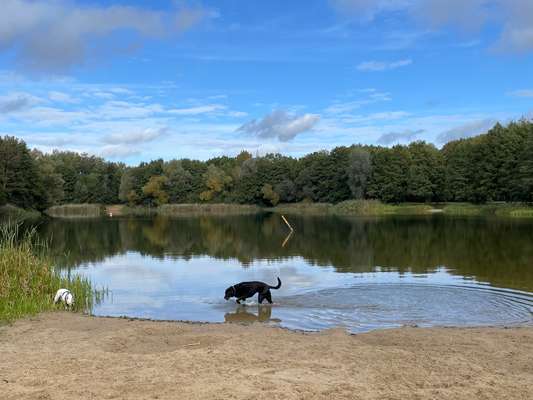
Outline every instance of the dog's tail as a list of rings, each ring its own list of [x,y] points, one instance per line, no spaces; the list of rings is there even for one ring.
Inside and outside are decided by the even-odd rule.
[[[277,286],[269,286],[270,289],[279,289],[281,287],[282,283],[279,277],[277,279],[278,283]]]

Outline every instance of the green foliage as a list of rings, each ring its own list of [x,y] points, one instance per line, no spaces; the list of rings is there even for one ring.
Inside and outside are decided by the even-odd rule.
[[[442,157],[439,151],[432,145],[422,142],[415,142],[410,144],[408,148],[411,158],[408,173],[407,200],[421,202],[438,201],[442,199],[443,183],[443,171],[444,165]]]
[[[349,160],[347,172],[348,185],[350,189],[352,197],[355,199],[362,199],[365,197],[367,186],[371,171],[371,156],[369,152],[363,148],[359,147],[354,147],[349,154]]]
[[[280,197],[278,193],[276,193],[270,184],[265,184],[262,189],[263,197],[266,202],[273,206],[275,206],[279,203]]]
[[[397,203],[407,200],[407,191],[409,183],[409,170],[411,166],[411,156],[407,147],[401,146],[395,146],[392,148],[378,148],[374,150],[372,162],[372,172],[371,179],[368,190],[369,197],[381,200],[385,202],[392,202]]]
[[[143,188],[143,193],[147,198],[151,199],[151,202],[158,206],[168,203],[169,195],[165,192],[165,187],[169,179],[165,176],[152,176],[147,183]]]
[[[205,201],[210,201],[216,199],[223,199],[226,191],[229,187],[233,180],[232,177],[225,173],[225,171],[213,164],[210,164],[206,172],[203,176],[204,180],[204,184],[206,188],[199,196],[200,200]]]
[[[136,206],[206,202],[211,203],[265,204],[310,202],[334,204],[349,200],[375,199],[385,203],[426,202],[460,202],[483,203],[495,201],[516,202],[533,202],[533,122],[520,121],[504,126],[497,124],[486,134],[450,142],[440,150],[430,144],[420,141],[406,146],[398,145],[391,148],[357,145],[312,153],[298,159],[277,154],[253,157],[246,150],[234,157],[223,156],[204,161],[186,159],[166,161],[160,159],[130,167],[105,161],[101,158],[70,152],[55,152],[46,155],[35,150],[30,152],[22,141],[11,137],[0,138],[0,206],[8,203],[23,208],[44,209],[53,205],[92,203],[107,205],[121,203]]]
[[[31,155],[25,143],[17,138],[7,136],[3,138],[0,136],[0,206],[6,204],[11,204],[23,208],[28,208],[43,209],[47,206],[44,196],[44,189],[42,180],[38,168],[37,163]]]

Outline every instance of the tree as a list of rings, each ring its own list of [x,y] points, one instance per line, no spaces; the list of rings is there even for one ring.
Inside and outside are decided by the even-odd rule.
[[[131,205],[138,201],[138,197],[135,191],[136,184],[136,180],[132,169],[127,169],[122,175],[119,188],[119,200],[123,202],[127,202]],[[136,195],[134,197],[132,193]]]
[[[24,142],[14,137],[6,136],[0,139],[0,205],[8,203],[23,208],[29,208],[44,209],[46,206],[46,197],[44,191],[43,183],[36,163]]]
[[[187,197],[191,190],[192,184],[192,174],[188,171],[184,169],[181,162],[176,160],[173,160],[164,164],[163,171],[164,175],[167,179],[165,186],[167,192],[169,196],[169,202],[174,203],[182,203],[186,201]]]
[[[280,198],[279,194],[274,191],[273,187],[269,184],[265,184],[262,189],[263,196],[264,200],[271,204],[272,206],[276,206],[279,202]]]
[[[204,183],[207,190],[203,191],[200,195],[200,200],[205,201],[210,201],[218,196],[221,196],[231,183],[233,179],[228,175],[221,169],[212,164],[208,166],[207,172],[204,175]]]
[[[391,148],[377,148],[373,150],[371,179],[368,188],[368,197],[379,199],[385,202],[393,202],[398,203],[406,200],[407,195],[408,177],[408,173],[410,165],[410,156],[409,152],[405,146],[398,145]]]
[[[60,173],[56,173],[54,163],[41,152],[37,150],[33,150],[31,153],[37,164],[44,190],[45,200],[45,208],[63,203],[64,198],[64,188],[63,190],[64,181]]]
[[[363,199],[366,193],[367,183],[369,179],[371,171],[371,157],[369,152],[360,147],[355,147],[350,151],[348,168],[347,169],[347,180],[353,199]]]
[[[410,164],[408,174],[407,199],[411,201],[420,201],[424,202],[440,200],[442,196],[443,176],[443,162],[442,157],[438,150],[434,146],[421,141],[411,143],[408,147],[410,155]]]
[[[279,200],[283,202],[288,203],[295,201],[297,197],[297,189],[295,183],[290,179],[285,179],[281,182],[275,186],[275,192],[279,194]]]
[[[518,171],[520,192],[522,201],[533,202],[533,124],[530,125],[523,149],[520,155],[520,162]]]
[[[150,203],[154,203],[158,206],[169,203],[168,202],[169,197],[164,188],[167,183],[168,179],[164,176],[152,176],[147,183],[143,188],[143,194],[149,199]]]

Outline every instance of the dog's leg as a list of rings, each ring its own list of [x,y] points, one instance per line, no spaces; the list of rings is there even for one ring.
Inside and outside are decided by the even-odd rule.
[[[260,293],[258,295],[258,303],[261,304],[262,304],[263,300],[264,300],[264,296]]]
[[[270,289],[265,295],[265,297],[270,304],[272,304],[272,299]]]

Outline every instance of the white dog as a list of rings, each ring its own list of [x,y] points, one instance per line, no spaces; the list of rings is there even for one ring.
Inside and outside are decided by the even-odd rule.
[[[55,296],[54,299],[54,304],[57,304],[58,302],[62,302],[66,307],[71,308],[74,303],[74,297],[72,293],[67,289],[62,288],[57,291]]]

